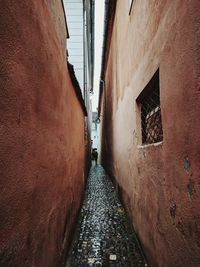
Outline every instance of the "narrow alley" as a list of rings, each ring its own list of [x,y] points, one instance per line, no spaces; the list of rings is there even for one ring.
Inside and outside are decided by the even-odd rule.
[[[78,267],[93,266],[98,267],[102,266],[106,267],[110,266],[115,267],[143,267],[148,266],[135,233],[134,232],[130,221],[120,201],[115,188],[110,178],[105,171],[100,165],[92,165],[87,183],[84,202],[80,213],[79,220],[74,242],[69,266],[74,267]]]
[[[0,0],[0,267],[200,267],[200,62],[200,0],[8,0]]]

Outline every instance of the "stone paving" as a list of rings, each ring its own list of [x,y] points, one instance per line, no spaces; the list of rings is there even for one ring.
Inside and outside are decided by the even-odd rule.
[[[95,166],[93,165],[91,169],[86,188],[85,198],[80,215],[72,251],[70,257],[70,262],[68,266],[73,267],[101,266],[106,267],[110,266],[115,267],[144,267],[148,266],[133,229],[130,222],[120,201],[113,185],[109,177],[100,165]]]

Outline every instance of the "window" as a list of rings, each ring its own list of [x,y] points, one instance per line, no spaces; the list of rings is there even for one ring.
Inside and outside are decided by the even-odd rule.
[[[162,141],[163,139],[162,119],[161,118],[160,96],[159,79],[159,70],[157,70],[157,71],[152,78],[145,88],[139,96],[137,100],[140,106],[141,118],[142,143],[143,144],[150,144]]]

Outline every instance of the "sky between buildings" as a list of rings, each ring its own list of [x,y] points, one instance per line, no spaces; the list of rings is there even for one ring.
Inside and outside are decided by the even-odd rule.
[[[100,75],[101,69],[102,51],[103,39],[104,19],[104,0],[96,0],[95,3],[95,58],[94,77],[94,89],[93,87],[94,93],[92,97],[92,110],[95,112],[98,106],[99,87]]]

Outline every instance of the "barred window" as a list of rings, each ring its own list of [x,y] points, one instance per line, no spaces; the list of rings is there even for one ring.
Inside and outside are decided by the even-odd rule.
[[[159,77],[159,70],[157,70],[157,71],[152,78],[140,95],[137,100],[139,103],[141,107],[141,120],[142,140],[142,144],[150,144],[162,141],[163,139],[162,119],[161,116],[160,98]]]

